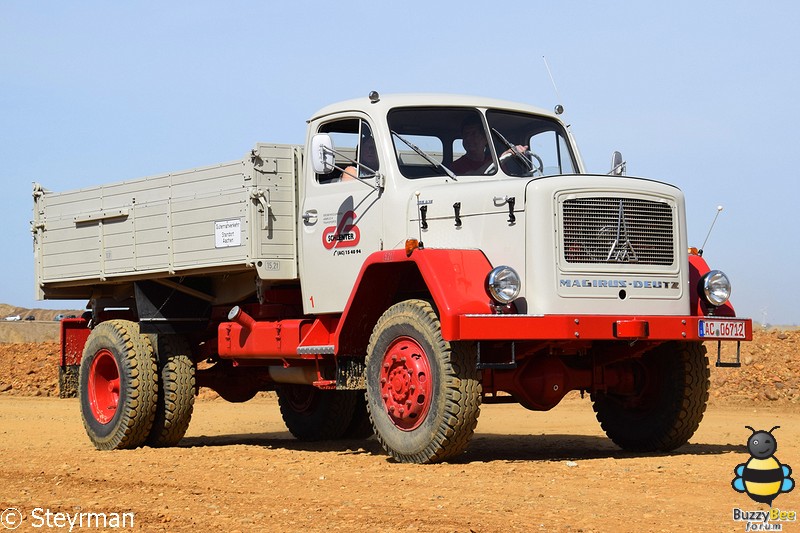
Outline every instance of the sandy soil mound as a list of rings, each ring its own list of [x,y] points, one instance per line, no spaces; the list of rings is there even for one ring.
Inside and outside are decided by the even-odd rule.
[[[0,344],[0,394],[5,394],[31,396],[58,396],[58,372],[60,360],[60,348],[57,342],[47,343],[24,343]]]

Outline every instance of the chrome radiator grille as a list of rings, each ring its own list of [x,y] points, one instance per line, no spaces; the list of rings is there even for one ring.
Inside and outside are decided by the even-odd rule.
[[[562,204],[562,247],[564,260],[569,263],[632,263],[646,265],[671,265],[674,261],[674,233],[673,210],[668,203],[633,198],[589,197],[565,199]]]

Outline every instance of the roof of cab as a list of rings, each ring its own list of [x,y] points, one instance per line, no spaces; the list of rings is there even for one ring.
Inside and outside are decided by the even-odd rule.
[[[373,113],[377,110],[384,114],[393,108],[402,107],[449,106],[490,108],[512,110],[532,113],[551,117],[557,119],[556,115],[542,108],[520,103],[498,99],[474,96],[434,93],[414,93],[410,94],[396,94],[380,95],[378,100],[373,103],[368,96],[340,102],[329,105],[316,112],[309,121],[315,120],[334,113],[353,111],[362,111],[368,113]]]

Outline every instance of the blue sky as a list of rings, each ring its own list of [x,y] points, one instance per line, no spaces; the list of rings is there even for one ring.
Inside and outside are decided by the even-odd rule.
[[[800,10],[798,2],[509,2],[312,2],[68,2],[10,0],[0,3],[0,211],[3,221],[0,244],[7,257],[0,265],[0,302],[27,307],[63,307],[64,302],[38,302],[34,298],[31,234],[31,182],[38,181],[50,190],[64,190],[238,159],[256,142],[303,143],[306,119],[318,108],[336,101],[378,92],[440,92],[474,94],[518,101],[549,108],[559,103],[541,57],[546,56],[588,170],[606,173],[614,149],[623,151],[630,173],[674,183],[686,193],[690,242],[701,245],[719,204],[725,206],[706,249],[705,259],[731,277],[736,312],[775,324],[800,324],[800,284],[794,281],[798,262],[798,138],[795,125],[800,123],[800,40],[796,36]]]

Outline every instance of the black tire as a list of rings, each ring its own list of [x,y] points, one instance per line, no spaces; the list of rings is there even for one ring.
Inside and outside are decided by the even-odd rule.
[[[158,368],[159,391],[154,422],[146,444],[155,447],[167,447],[176,445],[183,437],[188,429],[192,414],[195,396],[195,366],[192,359],[190,346],[184,338],[176,335],[158,335],[151,339],[156,349],[156,357]]]
[[[154,421],[157,401],[157,367],[152,346],[148,338],[139,334],[139,324],[123,320],[110,320],[95,327],[87,340],[83,353],[79,376],[80,399],[83,424],[92,443],[100,450],[125,449],[135,448],[145,443]]]
[[[376,435],[387,453],[397,461],[411,463],[435,463],[455,457],[465,450],[474,432],[480,411],[481,389],[474,343],[449,343],[442,339],[440,321],[430,303],[420,300],[407,300],[391,306],[379,319],[370,338],[366,359],[367,406]]]
[[[687,443],[699,426],[707,404],[710,374],[705,346],[701,343],[691,342],[672,342],[664,344],[645,354],[641,361],[641,373],[636,373],[640,391],[634,398],[601,393],[592,395],[593,407],[597,418],[608,437],[625,451],[638,452],[671,451]]]
[[[352,419],[350,423],[342,436],[343,438],[348,439],[360,440],[367,439],[373,436],[374,432],[367,408],[365,395],[363,391],[354,391],[356,398]]]
[[[343,436],[353,418],[353,411],[355,407],[357,391],[349,391],[322,390],[310,385],[288,384],[281,384],[277,389],[278,398],[281,415],[287,428],[296,439],[304,441],[314,441],[338,439]]]

